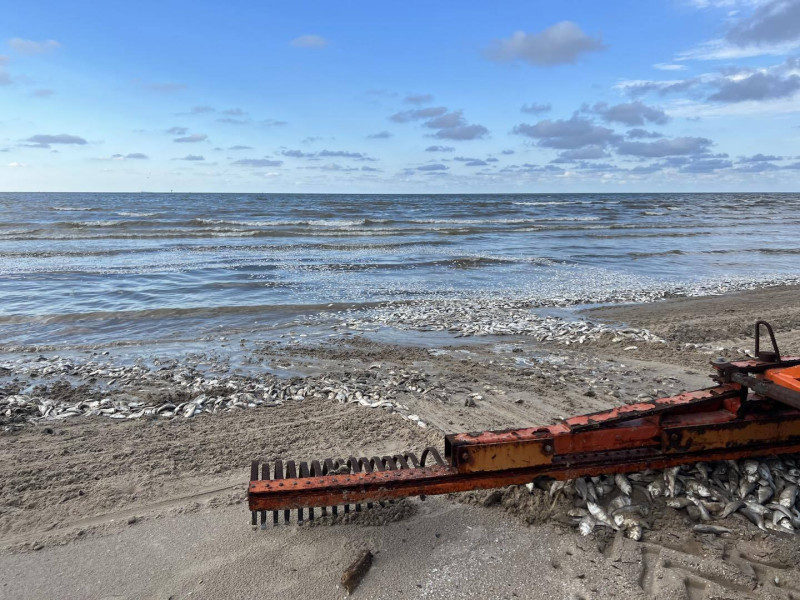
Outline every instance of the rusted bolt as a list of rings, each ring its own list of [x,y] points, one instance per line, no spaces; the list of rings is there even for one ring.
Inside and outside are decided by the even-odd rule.
[[[469,454],[467,451],[463,451],[461,455],[461,459],[465,462],[469,460]]]
[[[550,454],[553,452],[553,448],[551,444],[545,444],[543,447],[543,452],[546,454]]]

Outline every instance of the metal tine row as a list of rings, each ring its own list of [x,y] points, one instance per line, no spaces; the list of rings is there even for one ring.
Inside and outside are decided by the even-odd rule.
[[[436,448],[430,447],[424,450],[420,461],[413,453],[358,458],[351,456],[347,459],[328,459],[297,463],[289,459],[285,464],[279,459],[275,460],[273,474],[270,478],[269,462],[253,461],[251,465],[251,480],[271,480],[311,477],[323,477],[328,475],[351,474],[424,467],[428,456],[432,457],[438,465],[445,465]],[[260,529],[266,529],[268,510],[252,511],[252,527],[257,528],[260,520]],[[303,524],[306,510],[309,522],[315,519],[314,507],[297,509],[297,524]],[[279,511],[275,509],[272,513],[273,527],[279,524]],[[291,509],[284,509],[284,523],[290,524]],[[340,508],[335,505],[330,507],[332,516],[337,517]],[[328,515],[328,507],[322,506],[320,512],[323,517]],[[344,515],[350,513],[350,504],[343,504]],[[361,512],[362,504],[357,502],[354,506],[355,512]],[[373,502],[366,502],[366,508],[370,510],[374,506]],[[380,506],[385,506],[387,502],[378,500]],[[393,505],[394,500],[387,501]]]

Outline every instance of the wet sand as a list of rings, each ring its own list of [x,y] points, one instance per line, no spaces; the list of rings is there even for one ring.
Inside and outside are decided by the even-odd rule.
[[[740,356],[742,349],[752,349],[752,324],[758,317],[773,321],[783,352],[800,354],[800,295],[797,287],[781,287],[713,297],[673,299],[651,304],[606,307],[585,312],[586,318],[646,329],[666,341],[619,344],[604,338],[567,346],[520,336],[488,337],[422,347],[394,345],[359,335],[319,345],[260,349],[261,356],[337,381],[389,381],[401,371],[414,375],[414,384],[392,387],[394,401],[408,408],[403,414],[324,398],[287,399],[282,405],[191,418],[120,420],[83,416],[0,432],[0,481],[0,571],[0,598],[344,598],[338,577],[362,548],[370,548],[376,557],[354,598],[598,598],[618,596],[672,598],[788,598],[800,595],[799,551],[793,537],[762,532],[733,515],[723,523],[735,531],[723,539],[692,533],[690,520],[676,511],[665,512],[640,543],[609,534],[584,538],[557,519],[531,518],[534,510],[511,491],[493,503],[480,494],[408,500],[392,510],[375,512],[345,525],[283,526],[263,532],[250,530],[245,494],[251,459],[293,458],[298,460],[412,450],[441,444],[444,432],[555,423],[561,417],[709,385],[707,362],[716,355]],[[402,415],[417,414],[426,428]],[[170,393],[166,383],[151,393]]]

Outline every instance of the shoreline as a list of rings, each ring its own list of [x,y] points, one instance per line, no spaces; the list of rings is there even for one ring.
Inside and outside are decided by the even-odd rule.
[[[686,518],[668,508],[640,543],[604,536],[585,538],[556,520],[526,524],[531,507],[512,494],[493,504],[480,495],[468,506],[449,496],[408,501],[414,509],[354,524],[307,527],[290,526],[265,533],[250,531],[244,496],[252,458],[305,460],[327,456],[394,452],[441,444],[444,432],[551,424],[566,416],[710,385],[708,363],[717,353],[735,356],[752,349],[752,323],[759,317],[772,321],[783,352],[800,351],[800,295],[797,286],[780,286],[715,296],[669,299],[654,303],[595,307],[583,311],[590,319],[648,330],[663,341],[612,342],[613,333],[570,345],[523,335],[458,338],[432,347],[396,345],[358,333],[317,343],[264,344],[247,350],[254,369],[282,364],[310,372],[305,378],[243,377],[220,358],[218,375],[206,375],[194,365],[174,361],[130,370],[72,364],[76,385],[47,386],[45,396],[77,402],[141,397],[187,405],[203,394],[209,402],[239,394],[263,394],[272,385],[282,400],[246,408],[226,406],[215,414],[111,420],[101,416],[77,416],[0,431],[0,451],[9,459],[0,470],[5,485],[0,495],[0,566],[13,575],[0,589],[0,596],[16,597],[34,589],[37,596],[213,597],[217,596],[263,598],[344,597],[337,579],[357,549],[367,545],[378,551],[375,565],[357,593],[376,598],[404,597],[459,597],[468,588],[499,597],[513,589],[519,597],[593,596],[592,588],[639,597],[669,598],[668,585],[686,569],[709,590],[728,598],[787,593],[800,579],[795,544],[779,535],[764,533],[731,517],[725,522],[735,533],[724,541],[694,535]],[[783,568],[758,566],[760,575],[751,588],[730,588],[714,574],[737,568],[722,546],[751,557],[773,554]],[[703,567],[663,568],[659,585],[644,590],[634,565],[618,572],[609,565],[622,554],[652,574],[651,553],[667,556],[673,565],[694,564],[693,547],[706,558]],[[510,557],[499,580],[493,562],[476,558],[467,564],[452,560],[453,551],[471,553],[473,547],[482,555]],[[256,563],[276,566],[269,582],[242,574],[243,564],[257,572]],[[6,387],[15,376],[22,387],[47,379],[24,372],[5,372]],[[407,584],[395,580],[411,563],[418,568]],[[59,565],[59,578],[46,578],[41,570],[49,563]],[[169,557],[191,547],[190,565]],[[152,556],[135,550],[149,544],[165,549]],[[773,570],[789,588],[768,583]],[[108,555],[108,548],[121,545],[129,551]],[[54,365],[49,359],[38,361],[40,371]],[[110,571],[119,574],[112,582],[100,575]],[[540,583],[531,580],[531,572],[542,572]],[[306,555],[289,550],[297,545]]]

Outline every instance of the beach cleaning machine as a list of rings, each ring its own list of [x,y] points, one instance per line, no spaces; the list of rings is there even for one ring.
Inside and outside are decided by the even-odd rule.
[[[687,463],[796,452],[800,451],[800,357],[781,357],[771,325],[761,320],[755,324],[755,359],[738,361],[713,360],[715,387],[570,418],[551,426],[445,435],[443,456],[433,447],[425,448],[419,456],[409,453],[370,457],[296,461],[253,462],[248,494],[253,526],[265,528],[268,523],[290,522],[294,510],[298,522],[315,517],[315,508],[320,507],[320,516],[335,515],[401,497],[442,494],[528,483],[539,477],[562,479],[672,467]],[[768,331],[772,350],[761,349],[761,329]]]

